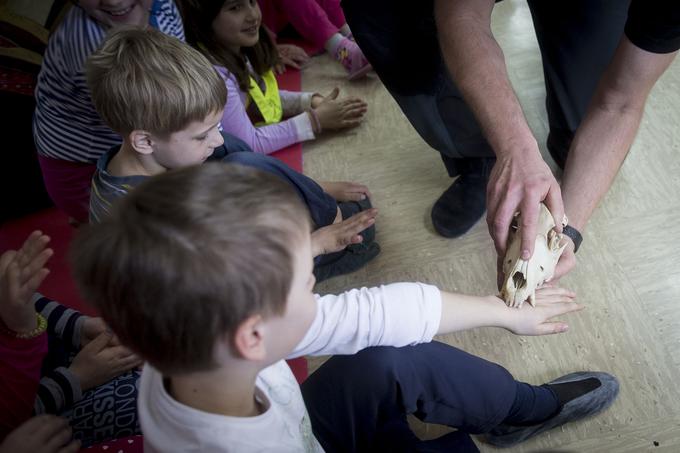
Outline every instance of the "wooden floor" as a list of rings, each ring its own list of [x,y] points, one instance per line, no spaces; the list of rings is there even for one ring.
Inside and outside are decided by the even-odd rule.
[[[571,332],[553,337],[521,338],[498,329],[482,329],[438,338],[507,367],[517,378],[536,384],[575,370],[604,370],[617,376],[621,382],[620,399],[602,416],[553,431],[512,450],[519,452],[553,451],[570,452],[680,452],[680,108],[680,58],[666,73],[652,92],[636,142],[616,181],[589,224],[575,270],[562,283],[575,290],[588,309],[569,317]],[[319,180],[354,180],[370,185],[374,205],[380,209],[376,236],[382,247],[382,254],[361,271],[316,285],[318,293],[336,292],[353,287],[398,281],[420,281],[434,283],[447,290],[477,294],[495,293],[495,255],[484,221],[461,239],[447,240],[435,235],[429,217],[432,203],[450,183],[438,154],[421,140],[375,75],[364,81],[346,83],[341,68],[324,55],[315,58],[303,74],[303,89],[325,93],[338,84],[346,94],[362,96],[370,103],[366,124],[346,134],[329,137],[304,145],[304,172]],[[547,134],[543,79],[538,49],[525,1],[513,0],[497,4],[492,25],[505,53],[514,87],[547,161],[553,165],[544,145]],[[438,437],[446,428],[416,424],[418,434],[428,437]],[[483,451],[495,450],[478,442]],[[311,360],[313,369],[321,360]]]

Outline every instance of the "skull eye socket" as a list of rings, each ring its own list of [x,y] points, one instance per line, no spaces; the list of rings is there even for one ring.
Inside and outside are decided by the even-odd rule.
[[[525,286],[526,284],[526,280],[524,276],[521,272],[515,272],[512,277],[515,288],[521,288]]]

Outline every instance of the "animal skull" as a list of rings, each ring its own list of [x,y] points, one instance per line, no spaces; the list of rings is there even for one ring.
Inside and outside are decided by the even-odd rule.
[[[553,216],[545,205],[541,202],[537,228],[538,233],[535,242],[534,252],[528,262],[520,258],[521,235],[521,213],[516,213],[510,228],[507,248],[503,263],[503,269],[505,280],[501,290],[501,296],[509,307],[520,308],[526,299],[534,307],[535,290],[542,285],[545,281],[553,276],[556,265],[566,245],[559,246],[563,236],[554,230],[555,225]],[[565,227],[568,221],[565,215],[562,222]]]

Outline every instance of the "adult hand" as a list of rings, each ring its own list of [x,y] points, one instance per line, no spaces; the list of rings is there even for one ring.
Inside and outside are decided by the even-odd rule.
[[[544,202],[554,217],[557,231],[561,233],[564,208],[559,185],[546,163],[542,159],[537,147],[533,149],[526,149],[516,152],[510,152],[499,156],[492,170],[487,188],[487,224],[497,252],[500,257],[505,255],[510,224],[516,212],[521,212],[522,231],[521,246],[521,258],[527,260],[532,256],[537,232],[537,225],[540,203]]]
[[[329,130],[349,128],[358,126],[362,121],[367,109],[367,104],[363,100],[356,98],[346,98],[338,101],[339,90],[336,86],[329,95],[324,98],[314,110],[318,116],[322,130]]]
[[[560,333],[568,331],[568,324],[560,321],[553,321],[553,318],[572,312],[581,310],[585,307],[574,302],[575,293],[565,288],[549,286],[544,286],[536,290],[535,307],[525,302],[520,309],[508,308],[510,314],[506,328],[515,334],[524,335],[542,335]]]
[[[35,308],[30,299],[49,272],[44,266],[53,253],[51,249],[47,248],[50,238],[39,231],[34,231],[29,236],[18,251],[8,250],[0,256],[0,316],[7,327],[16,332],[28,332],[36,328],[37,324]]]
[[[360,201],[371,197],[368,187],[360,183],[336,181],[331,182],[327,181],[319,182],[319,184],[323,190],[330,195],[337,201],[343,202],[354,201]]]
[[[339,223],[335,223],[318,229],[312,233],[312,250],[315,257],[321,255],[340,251],[344,249],[349,245],[360,243],[364,240],[360,233],[375,223],[375,218],[378,212],[376,208],[372,208],[353,215]]]
[[[40,415],[29,419],[6,436],[0,447],[0,453],[14,453],[19,452],[42,453],[74,453],[80,450],[81,443],[77,440],[71,440],[72,432],[67,420],[63,418],[52,415]]]
[[[105,331],[89,343],[76,355],[69,368],[74,375],[78,378],[83,391],[96,387],[142,364],[142,360],[124,346],[118,345],[114,335]]]

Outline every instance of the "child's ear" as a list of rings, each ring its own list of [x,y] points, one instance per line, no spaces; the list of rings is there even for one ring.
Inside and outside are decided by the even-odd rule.
[[[264,338],[264,323],[261,315],[257,314],[247,318],[239,324],[233,336],[233,344],[236,355],[244,359],[254,361],[263,361],[266,357],[266,350]]]
[[[153,144],[150,133],[146,131],[142,130],[133,130],[129,135],[129,140],[132,147],[138,152],[142,154],[151,154],[153,151]]]

